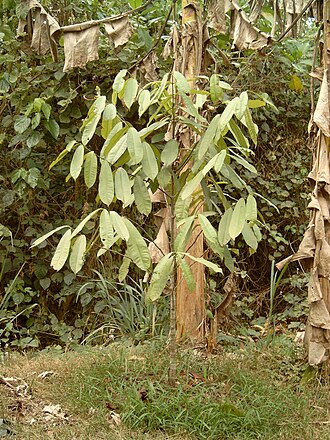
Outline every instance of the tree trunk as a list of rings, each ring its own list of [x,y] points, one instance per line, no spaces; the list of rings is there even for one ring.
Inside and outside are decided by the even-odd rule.
[[[187,339],[196,342],[200,342],[204,339],[205,333],[205,276],[204,265],[197,263],[191,263],[191,259],[186,261],[190,265],[196,281],[196,287],[194,292],[190,292],[179,268],[177,278],[178,283],[177,288],[176,316],[177,324],[177,340]],[[182,55],[181,72],[187,79],[194,89],[196,76],[200,74],[202,55],[203,34],[199,7],[197,3],[186,0],[182,0],[182,45],[183,51]],[[199,226],[196,224],[186,251],[195,257],[202,257],[204,252],[203,237]],[[181,137],[181,147],[183,150],[190,149],[193,143],[194,135],[190,130],[185,129]],[[200,203],[194,209],[194,213],[202,212],[204,204]],[[191,205],[194,206],[194,200]]]

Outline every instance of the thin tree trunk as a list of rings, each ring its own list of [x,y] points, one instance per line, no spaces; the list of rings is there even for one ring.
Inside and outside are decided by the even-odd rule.
[[[190,292],[180,269],[178,269],[177,278],[176,320],[177,324],[177,340],[189,339],[195,342],[200,342],[204,339],[205,333],[205,275],[204,266],[198,263],[192,263],[191,267],[196,283],[196,287],[194,292]],[[181,72],[185,75],[192,87],[195,87],[195,78],[200,73],[202,58],[202,43],[203,41],[201,19],[198,4],[187,0],[182,0],[182,44],[183,48]],[[194,256],[199,257],[203,256],[204,248],[203,239],[203,235],[198,225],[196,224],[187,248],[187,252]],[[182,149],[190,149],[193,143],[194,135],[190,130],[186,130],[181,137],[182,145]],[[197,209],[194,207],[194,213],[203,211],[203,205],[199,203]],[[189,265],[191,261],[187,261]]]

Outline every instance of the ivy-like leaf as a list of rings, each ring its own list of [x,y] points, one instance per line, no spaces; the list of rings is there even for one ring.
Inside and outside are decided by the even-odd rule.
[[[54,139],[57,139],[59,135],[60,131],[60,128],[58,124],[54,119],[50,119],[49,121],[45,121],[44,123],[45,127],[50,133]]]

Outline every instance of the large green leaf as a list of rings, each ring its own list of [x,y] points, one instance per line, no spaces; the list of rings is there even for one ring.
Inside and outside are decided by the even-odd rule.
[[[94,151],[91,151],[85,155],[84,170],[84,180],[87,187],[90,188],[93,186],[96,180],[97,174],[97,157]]]
[[[147,110],[150,105],[151,101],[150,91],[148,90],[142,90],[140,94],[139,95],[138,101],[139,105],[139,111],[138,109],[139,115],[140,118],[146,110]]]
[[[114,197],[114,184],[112,171],[110,166],[107,161],[103,160],[101,163],[101,168],[99,176],[99,180],[98,193],[100,198],[103,203],[109,206],[112,202]]]
[[[102,244],[105,249],[109,249],[117,240],[119,235],[115,236],[114,229],[110,214],[106,209],[103,209],[100,216],[100,223],[99,225],[100,237]],[[128,230],[127,233],[128,235]]]
[[[44,241],[49,237],[58,231],[64,228],[71,228],[67,225],[62,225],[64,226],[60,226],[54,229],[40,237],[36,240],[35,240],[31,246],[31,248],[32,248],[39,245],[40,244]]]
[[[249,108],[247,108],[244,115],[244,121],[243,121],[248,129],[249,134],[254,144],[257,145],[258,127],[257,125],[253,123],[252,116],[250,111]]]
[[[183,225],[181,226],[177,235],[174,242],[174,250],[177,252],[184,252],[187,244],[192,232],[195,216],[191,216],[187,218],[184,221]]]
[[[228,231],[231,238],[234,239],[242,232],[245,223],[246,213],[246,209],[245,200],[241,197],[236,204],[232,215]]]
[[[230,241],[229,228],[230,223],[233,212],[232,208],[228,208],[225,212],[221,218],[218,229],[218,240],[220,245],[223,246],[227,244]]]
[[[71,161],[70,168],[70,173],[73,179],[76,180],[79,176],[83,165],[84,157],[84,147],[81,143],[75,151]]]
[[[180,196],[179,196],[175,205],[175,214],[177,221],[180,221],[188,217],[191,204],[192,197],[191,196],[183,200]]]
[[[210,147],[214,144],[214,140],[218,131],[218,127],[220,118],[220,115],[216,115],[211,121],[201,140],[198,145],[198,160],[202,160]]]
[[[253,231],[249,225],[248,223],[245,223],[242,231],[242,235],[247,245],[255,251],[256,250],[258,246],[258,242],[256,237]]]
[[[105,158],[108,154],[111,149],[127,130],[127,128],[123,126],[122,122],[121,121],[117,123],[116,123],[109,133],[103,145],[101,150],[100,155],[101,158]]]
[[[158,164],[153,150],[150,145],[146,142],[142,142],[143,150],[143,158],[141,162],[143,171],[147,177],[149,177],[153,181],[156,177],[158,173]]]
[[[76,274],[80,271],[84,263],[84,255],[86,250],[87,240],[86,242],[86,237],[85,235],[81,235],[76,238],[76,239],[72,247],[71,254],[70,252],[69,264],[72,271]]]
[[[174,266],[174,254],[166,254],[159,262],[156,267],[155,267],[151,278],[149,287],[146,293],[146,302],[150,303],[159,299],[163,292],[172,274]]]
[[[112,104],[107,104],[103,112],[102,121],[101,134],[104,139],[108,139],[107,138],[112,129],[113,124],[113,120],[114,120],[117,114],[117,112],[116,107]]]
[[[118,161],[120,157],[124,154],[127,148],[127,134],[122,135],[122,131],[119,131],[117,135],[121,137],[120,138],[109,152],[106,157],[106,158],[109,163],[113,164]],[[123,131],[125,130],[124,128]]]
[[[126,207],[130,205],[133,201],[133,199],[131,191],[131,182],[127,173],[125,169],[121,167],[119,167],[116,172],[115,175],[115,193],[118,200],[122,201],[123,205],[123,207]]]
[[[106,103],[106,96],[99,96],[94,102],[89,110],[87,117],[87,122],[83,124],[82,141],[82,145],[87,145],[90,140],[93,136],[95,132],[98,123],[100,119]]]
[[[122,263],[119,269],[118,276],[118,278],[119,282],[123,282],[126,277],[128,274],[129,268],[131,261],[129,257],[124,256],[123,259]]]
[[[229,128],[235,139],[237,143],[241,148],[248,149],[249,147],[249,142],[247,138],[245,137],[240,128],[232,118],[229,122]]]
[[[249,194],[246,201],[246,220],[254,222],[257,220],[257,203],[255,197],[251,194]]]
[[[164,148],[162,152],[161,153],[161,160],[164,164],[166,166],[171,166],[173,162],[177,159],[179,148],[178,143],[176,140],[172,139],[166,143]]]
[[[124,91],[124,95],[123,99],[128,109],[130,109],[137,95],[138,89],[138,83],[136,79],[134,78],[130,78],[126,81]]]
[[[134,165],[140,163],[143,157],[143,150],[142,143],[140,137],[140,136],[137,131],[134,127],[130,127],[127,132],[127,141],[128,151],[130,155],[132,165]]]
[[[249,171],[254,174],[258,174],[258,173],[255,167],[247,161],[241,157],[234,153],[233,153],[229,156],[232,158],[238,163],[248,170]]]
[[[72,230],[68,229],[61,238],[58,244],[52,259],[51,262],[51,266],[55,269],[53,270],[59,271],[64,265],[69,255],[71,240],[71,231]]]
[[[248,95],[246,91],[243,91],[240,95],[240,96],[237,102],[236,101],[236,106],[235,113],[236,117],[240,120],[243,118],[245,112],[248,107]]]
[[[188,81],[184,75],[178,71],[174,71],[173,75],[176,81],[176,84],[179,91],[185,93],[190,93],[191,89],[191,87]]]
[[[120,216],[116,211],[110,211],[109,213],[112,225],[119,237],[126,241],[128,241],[130,237],[130,232],[127,226],[127,223],[125,218]]]
[[[140,213],[147,215],[149,215],[152,209],[152,204],[150,198],[150,196],[148,190],[144,181],[140,176],[136,176],[134,180],[133,190],[135,202],[138,209]]]
[[[120,71],[119,71],[114,80],[113,85],[112,87],[114,92],[119,93],[121,92],[125,84],[124,76],[125,77],[127,73],[127,71],[128,70],[124,69]]]
[[[124,221],[129,232],[129,238],[127,241],[127,250],[126,254],[132,261],[135,264],[141,269],[147,271],[151,264],[151,260],[148,248],[143,238],[137,229],[128,219],[124,218]]]
[[[236,97],[233,100],[229,101],[229,102],[220,117],[219,124],[219,130],[221,134],[227,126],[227,125],[232,118],[235,113],[236,109],[236,106],[239,99],[240,98]]]
[[[188,288],[190,292],[194,292],[194,291],[196,287],[196,283],[190,266],[181,255],[178,254],[177,258],[180,268],[181,268],[183,277],[187,284]]]
[[[73,238],[79,234],[87,223],[95,214],[101,210],[101,208],[98,208],[85,217],[78,225],[74,230],[72,233],[71,239],[72,238]]]
[[[181,195],[182,200],[184,200],[191,196],[200,184],[200,183],[204,177],[204,175],[202,171],[199,171],[191,180],[186,183],[182,192]]]
[[[185,253],[186,256],[194,261],[204,265],[209,268],[218,273],[222,273],[222,269],[217,265],[201,257],[196,257],[188,253]]]
[[[214,252],[219,255],[222,255],[223,251],[219,244],[218,239],[217,232],[215,228],[214,228],[206,216],[202,214],[198,215],[199,222],[203,232],[204,236],[206,239],[208,244],[213,251]]]

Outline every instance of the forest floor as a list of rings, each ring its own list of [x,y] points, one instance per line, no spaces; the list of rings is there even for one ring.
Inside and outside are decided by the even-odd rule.
[[[18,440],[43,440],[48,439],[71,440],[163,440],[167,439],[186,440],[198,439],[237,440],[325,440],[330,439],[330,409],[329,402],[330,382],[328,365],[317,371],[307,366],[302,348],[296,345],[291,336],[277,336],[269,347],[263,340],[255,342],[250,341],[239,346],[224,348],[217,354],[209,355],[198,349],[181,350],[178,357],[178,371],[176,387],[170,387],[167,382],[168,362],[168,352],[163,342],[156,341],[134,346],[126,342],[115,342],[107,347],[79,347],[75,350],[65,352],[53,349],[27,354],[10,353],[0,359],[0,438],[14,438]]]

